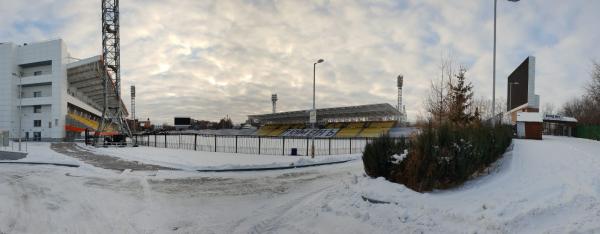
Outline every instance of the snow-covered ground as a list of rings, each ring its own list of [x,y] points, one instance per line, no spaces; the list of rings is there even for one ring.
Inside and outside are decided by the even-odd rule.
[[[113,171],[95,170],[86,167],[72,168],[50,166],[0,165],[0,233],[253,233],[533,233],[600,232],[600,142],[580,139],[544,136],[544,141],[515,140],[513,150],[505,155],[496,170],[457,189],[420,194],[382,179],[371,179],[363,176],[363,168],[360,160],[335,165],[279,171],[229,173],[201,173],[185,171],[145,171],[117,173]],[[373,204],[363,200],[363,196],[390,203],[386,204]]]
[[[297,166],[360,159],[361,154],[345,155],[319,156],[312,158],[305,156],[287,156],[265,155],[240,154],[213,152],[193,151],[189,150],[146,147],[108,148],[103,148],[85,147],[99,154],[104,154],[128,160],[137,161],[172,168],[184,170],[212,170],[235,169],[260,168],[266,168],[283,167],[293,165]]]
[[[59,153],[50,150],[50,143],[46,142],[22,142],[22,146],[21,151],[18,151],[18,143],[14,142],[10,142],[10,146],[0,148],[0,150],[5,151],[20,152],[27,153],[26,157],[15,161],[26,162],[36,162],[53,163],[57,163],[77,165],[83,165],[82,163],[75,159]]]

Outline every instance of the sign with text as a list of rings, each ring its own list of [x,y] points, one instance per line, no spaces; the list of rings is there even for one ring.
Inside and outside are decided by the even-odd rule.
[[[316,111],[311,110],[310,113],[310,121],[308,121],[312,124],[313,124],[317,122],[316,115]]]
[[[335,136],[339,130],[340,129],[290,129],[286,131],[280,136],[301,137],[317,137],[326,138]]]

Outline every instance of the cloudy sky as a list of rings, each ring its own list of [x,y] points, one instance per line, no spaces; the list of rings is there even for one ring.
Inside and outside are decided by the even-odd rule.
[[[172,122],[172,116],[190,116],[197,119],[217,120],[228,114],[236,122],[245,121],[246,115],[271,112],[270,94],[278,93],[278,111],[309,109],[312,104],[312,67],[314,61],[322,57],[326,62],[317,66],[317,107],[343,106],[386,102],[392,104],[396,102],[395,76],[405,74],[404,99],[409,118],[413,120],[423,109],[423,104],[431,79],[438,78],[440,55],[451,54],[455,61],[469,68],[468,77],[474,84],[477,96],[492,96],[493,0],[417,0],[399,1],[303,0],[251,0],[245,1],[223,0],[121,0],[121,41],[123,92],[128,101],[129,86],[135,83],[137,90],[137,116],[161,122]],[[498,17],[497,96],[503,100],[506,95],[506,77],[528,55],[536,56],[536,91],[541,97],[541,104],[551,102],[558,106],[570,98],[581,95],[584,84],[589,81],[592,60],[600,60],[600,0],[522,0],[516,3],[498,0]],[[73,57],[83,58],[99,54],[101,50],[100,0],[0,0],[0,40],[20,43],[59,38],[64,39]]]

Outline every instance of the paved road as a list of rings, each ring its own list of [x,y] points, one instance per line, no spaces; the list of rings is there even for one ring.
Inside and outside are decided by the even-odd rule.
[[[118,170],[121,171],[126,169],[137,170],[176,170],[176,169],[150,164],[133,161],[127,161],[116,157],[105,155],[97,154],[77,145],[78,144],[72,143],[52,143],[50,148],[56,152],[76,158],[94,166],[106,169]]]
[[[26,157],[27,154],[26,153],[14,152],[0,151],[0,160],[18,160]]]

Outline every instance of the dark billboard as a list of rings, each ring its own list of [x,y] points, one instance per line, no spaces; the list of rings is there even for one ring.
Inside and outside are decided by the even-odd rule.
[[[175,117],[174,120],[174,125],[191,125],[191,118],[189,117]]]
[[[509,111],[528,102],[528,95],[529,67],[529,62],[530,57],[528,57],[508,76],[507,91],[507,111]]]

